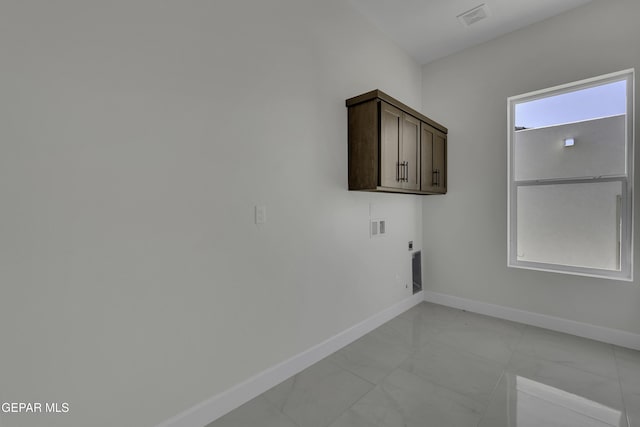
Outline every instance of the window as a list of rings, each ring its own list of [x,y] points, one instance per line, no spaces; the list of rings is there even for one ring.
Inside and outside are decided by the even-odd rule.
[[[508,98],[508,266],[622,280],[632,280],[633,220],[633,167],[634,69]]]

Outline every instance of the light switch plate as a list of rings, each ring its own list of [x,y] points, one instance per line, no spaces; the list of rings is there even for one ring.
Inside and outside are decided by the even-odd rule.
[[[266,217],[266,206],[261,205],[257,205],[256,207],[255,205],[255,223],[258,224],[262,224],[266,223],[267,218]]]

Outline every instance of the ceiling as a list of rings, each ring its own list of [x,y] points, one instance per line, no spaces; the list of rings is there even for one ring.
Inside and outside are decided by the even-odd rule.
[[[350,4],[384,33],[412,55],[421,65],[481,43],[590,2],[592,0],[349,0]],[[467,27],[457,19],[457,16],[483,3],[486,5],[489,12],[488,17]]]

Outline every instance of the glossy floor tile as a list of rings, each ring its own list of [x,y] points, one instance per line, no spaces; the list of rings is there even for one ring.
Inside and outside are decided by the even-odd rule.
[[[552,362],[532,356],[525,355],[516,351],[507,369],[508,372],[542,383],[591,400],[619,410],[623,407],[622,394],[620,388],[620,382],[616,379],[588,372],[560,363]]]
[[[626,349],[594,341],[428,303],[422,303],[209,425],[208,427],[467,427],[640,427],[640,351]]]
[[[263,394],[264,398],[289,417],[299,426],[312,427],[325,427],[373,388],[373,384],[366,381],[344,369],[326,358]]]
[[[607,406],[601,403],[525,377],[507,370],[503,375],[487,411],[478,427],[627,427],[625,411]]]
[[[463,311],[430,303],[423,303],[405,312],[385,324],[401,335],[409,345],[414,349],[418,349],[444,327],[450,325]]]
[[[209,425],[217,427],[261,426],[262,427],[297,427],[295,423],[289,418],[263,398],[260,396],[254,399]]]
[[[517,351],[547,360],[615,379],[617,378],[617,372],[613,346],[595,341],[558,332],[551,331],[535,327],[528,327],[517,347]]]
[[[330,356],[329,359],[350,372],[372,383],[376,384],[406,360],[413,352],[413,347],[394,330],[387,325],[383,325],[370,333]]]
[[[458,427],[475,426],[484,410],[483,405],[463,395],[407,372],[399,368],[386,378],[377,387],[358,402],[337,420],[331,427],[374,426],[395,427],[399,426],[416,427],[432,426],[437,427]]]
[[[629,421],[630,427],[640,427],[640,351],[632,350],[616,347],[614,349],[625,406],[627,409],[627,414]]]
[[[485,316],[464,312],[450,324],[442,328],[433,335],[433,339],[449,345],[461,351],[465,351],[503,364],[508,363],[514,350],[519,343],[525,329],[523,325],[505,321],[501,321]]]
[[[414,354],[401,367],[408,372],[466,396],[485,405],[489,403],[490,397],[499,380],[504,368],[502,364],[467,352],[463,352],[437,341],[433,341]]]

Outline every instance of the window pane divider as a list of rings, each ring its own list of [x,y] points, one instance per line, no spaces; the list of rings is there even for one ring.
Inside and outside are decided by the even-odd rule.
[[[543,179],[533,180],[529,180],[513,181],[513,184],[517,186],[546,185],[553,184],[589,183],[592,182],[608,182],[621,181],[625,182],[627,180],[627,176],[623,175],[615,176],[605,176],[591,177],[569,178]]]

